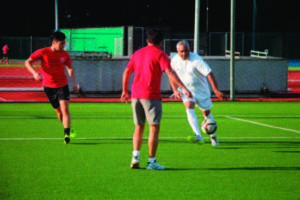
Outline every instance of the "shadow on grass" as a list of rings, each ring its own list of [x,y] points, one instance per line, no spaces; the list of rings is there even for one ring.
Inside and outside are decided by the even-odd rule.
[[[151,171],[265,171],[278,171],[276,170],[291,171],[300,170],[300,167],[239,167],[233,168],[235,167],[223,168],[167,168],[163,170],[148,170],[144,167],[141,167],[137,169],[130,169],[134,171],[136,170],[138,171],[142,170]]]
[[[127,144],[132,143],[132,139],[126,138],[93,138],[89,139],[83,138],[85,139],[79,138],[73,138],[70,144],[79,145],[93,145],[110,144]]]
[[[300,151],[274,151],[272,152],[279,153],[300,153]]]
[[[191,170],[195,170],[195,171],[199,170],[204,171],[208,170],[215,171],[238,171],[242,170],[249,171],[253,170],[254,171],[267,170],[265,171],[282,170],[284,171],[289,170],[300,170],[300,167],[239,167],[233,168],[235,167],[231,167],[229,168],[167,168],[164,170],[177,171],[183,171],[187,170],[187,171]]]
[[[107,141],[105,142],[72,142],[69,144],[67,145],[98,145],[113,144],[131,144],[131,143],[119,141]]]
[[[69,144],[67,145],[99,145],[104,143],[80,143],[72,142]]]
[[[300,141],[241,141],[224,141],[220,140],[220,146],[214,147],[211,148],[223,150],[227,148],[228,150],[233,149],[231,150],[246,148],[300,148]],[[180,143],[193,144],[187,141],[188,140],[172,139],[160,139],[159,141],[162,143]],[[202,145],[210,145],[210,141],[205,139],[205,143]]]
[[[6,116],[1,116],[0,119],[11,120],[21,119],[24,120],[29,119],[27,120],[38,119],[57,119],[57,117],[55,116],[29,116],[25,115],[27,116],[23,115],[25,116],[19,115],[4,115]]]
[[[299,149],[300,147],[300,142],[298,141],[234,141],[236,142],[228,141],[221,141],[221,145],[215,149],[230,149],[234,148],[239,149],[252,148],[259,149],[274,148],[278,149],[287,148],[294,148]]]

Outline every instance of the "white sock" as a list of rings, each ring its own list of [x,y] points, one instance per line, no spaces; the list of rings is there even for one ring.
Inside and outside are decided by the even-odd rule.
[[[150,163],[154,163],[156,160],[155,156],[154,158],[150,158],[149,156],[148,160]]]
[[[196,135],[200,135],[201,136],[200,130],[199,129],[198,120],[194,109],[186,109],[186,110],[188,121],[191,127]]]
[[[209,119],[213,121],[214,121],[214,118],[212,114],[210,113],[209,115],[204,117],[205,119]]]
[[[140,155],[140,151],[136,150],[134,150],[132,154],[133,154],[134,157],[137,156],[139,157]]]

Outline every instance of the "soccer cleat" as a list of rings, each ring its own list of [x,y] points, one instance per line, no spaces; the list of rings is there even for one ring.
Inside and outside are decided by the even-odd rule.
[[[70,136],[66,134],[65,133],[64,142],[66,144],[68,144],[70,141]]]
[[[211,144],[213,146],[219,146],[220,144],[217,138],[216,134],[212,134],[211,136],[210,134]]]
[[[139,156],[133,156],[132,159],[131,164],[131,168],[134,169],[139,169],[140,168],[139,165]]]
[[[77,131],[73,128],[71,128],[70,131],[70,137],[73,138],[77,137]]]
[[[165,167],[159,164],[155,161],[155,162],[152,163],[150,162],[147,163],[147,168],[145,169],[150,170],[164,170],[165,168]]]
[[[199,135],[195,135],[193,136],[189,136],[188,139],[189,142],[200,144],[204,144],[204,142],[203,138]]]

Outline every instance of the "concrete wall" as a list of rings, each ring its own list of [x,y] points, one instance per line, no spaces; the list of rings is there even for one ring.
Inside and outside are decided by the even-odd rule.
[[[288,59],[271,57],[266,59],[246,57],[242,57],[235,60],[235,91],[239,93],[260,93],[261,87],[264,83],[269,88],[271,92],[287,92],[288,74]],[[122,88],[122,74],[128,61],[128,56],[123,58],[119,58],[98,60],[73,60],[73,65],[77,79],[83,89],[84,90],[91,93],[112,93],[121,92]],[[224,56],[210,56],[208,57],[204,57],[204,59],[212,69],[217,80],[220,90],[225,91],[230,91],[230,59]],[[161,88],[162,92],[171,92],[171,88],[166,74],[163,75]],[[133,77],[132,75],[130,82],[131,85]],[[70,84],[70,88],[72,88],[72,84]]]

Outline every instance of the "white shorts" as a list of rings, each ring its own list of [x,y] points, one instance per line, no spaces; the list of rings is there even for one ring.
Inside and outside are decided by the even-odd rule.
[[[198,96],[194,96],[194,94],[192,98],[187,97],[185,94],[181,93],[181,97],[183,102],[194,102],[199,108],[199,109],[204,111],[209,110],[211,109],[213,105],[212,103],[211,98],[209,98],[203,99]]]

